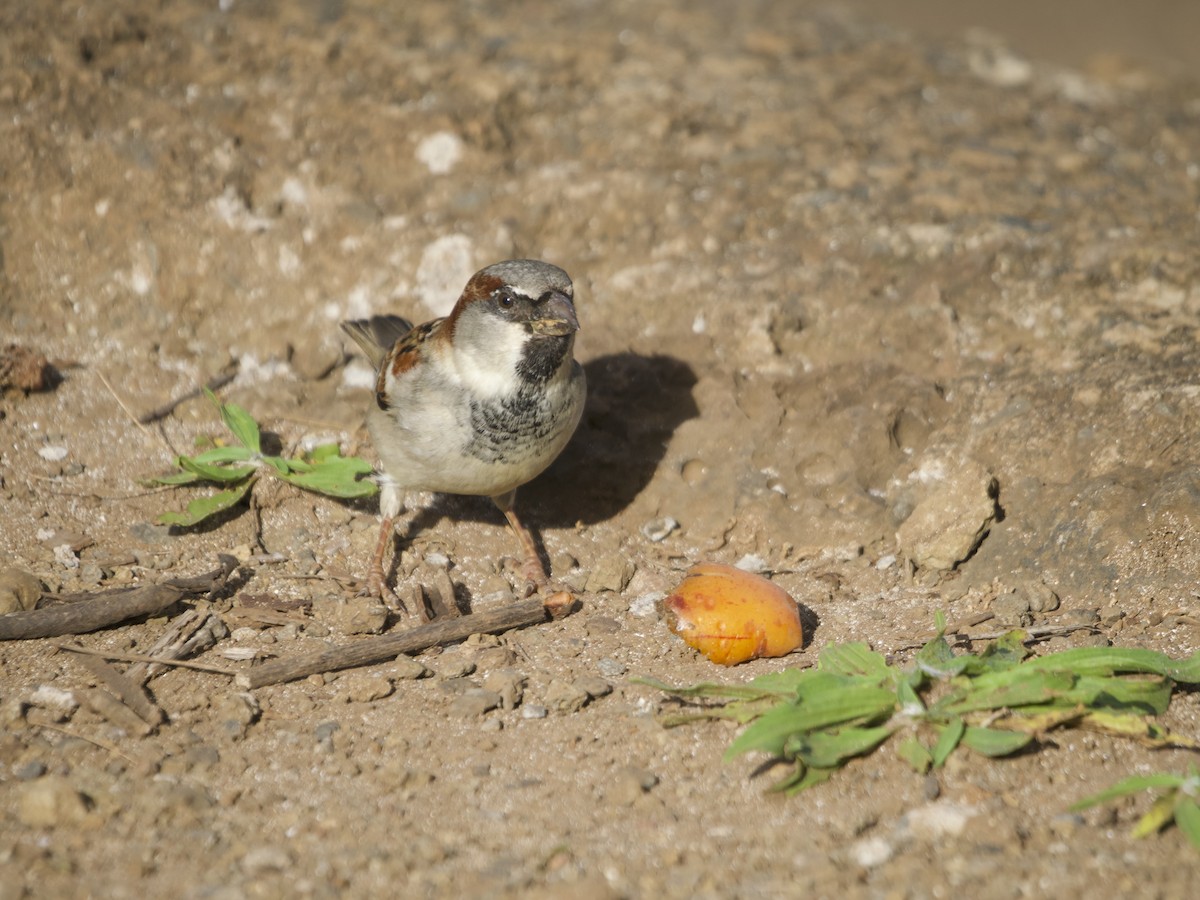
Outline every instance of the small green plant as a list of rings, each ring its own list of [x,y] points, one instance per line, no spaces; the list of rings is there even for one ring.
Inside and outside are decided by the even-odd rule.
[[[371,465],[358,457],[342,457],[336,444],[322,445],[299,458],[286,458],[262,453],[260,428],[252,416],[235,403],[221,404],[210,391],[205,391],[236,441],[228,444],[215,446],[193,456],[179,456],[175,462],[181,471],[150,480],[156,484],[180,486],[203,483],[220,485],[225,488],[213,494],[190,501],[183,512],[164,512],[157,520],[162,524],[190,527],[233,507],[248,496],[263,471],[298,487],[331,496],[346,498],[369,496],[377,492],[376,483],[363,477],[372,471]]]
[[[1136,838],[1142,838],[1158,832],[1173,821],[1194,847],[1200,850],[1200,804],[1196,801],[1200,794],[1200,772],[1192,766],[1186,775],[1163,773],[1130,777],[1103,791],[1079,801],[1071,807],[1071,811],[1077,811],[1149,789],[1166,789],[1134,826],[1130,834]]]
[[[1200,652],[1180,662],[1150,650],[1118,648],[1078,648],[1031,658],[1023,631],[1014,630],[981,652],[956,655],[940,632],[920,650],[908,669],[892,665],[862,642],[825,647],[815,668],[786,670],[761,676],[740,687],[707,683],[681,688],[649,680],[642,681],[683,700],[717,698],[727,702],[663,718],[667,727],[706,718],[727,718],[750,724],[727,749],[726,758],[758,750],[791,764],[791,772],[773,788],[793,794],[826,780],[850,758],[868,754],[893,737],[897,754],[919,772],[941,767],[952,752],[962,746],[988,757],[1005,757],[1030,746],[1038,737],[1058,728],[1088,729],[1130,738],[1155,747],[1198,747],[1194,740],[1168,731],[1151,718],[1166,711],[1175,683],[1200,684]]]

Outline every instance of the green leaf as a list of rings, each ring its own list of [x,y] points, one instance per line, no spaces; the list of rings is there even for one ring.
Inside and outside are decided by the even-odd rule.
[[[906,680],[901,680],[897,685],[897,696],[902,711],[906,714],[916,716],[924,714],[926,710],[925,705],[911,683]]]
[[[917,772],[922,775],[927,772],[933,763],[933,758],[929,750],[914,736],[909,736],[898,744],[896,750],[897,754]]]
[[[939,733],[938,740],[931,752],[933,768],[941,768],[950,754],[960,743],[965,733],[966,727],[964,721],[959,717],[954,717],[946,725],[938,729]]]
[[[1200,683],[1200,653],[1181,661],[1175,661],[1163,653],[1137,648],[1104,647],[1100,648],[1073,648],[1044,656],[1031,658],[1024,663],[1024,667],[1032,669],[1070,671],[1077,675],[1152,674],[1168,677],[1183,683]]]
[[[1200,850],[1200,808],[1194,799],[1181,792],[1177,796],[1174,813],[1175,823],[1194,847]]]
[[[225,446],[211,449],[191,457],[194,462],[201,464],[208,464],[245,461],[251,459],[253,454],[246,448],[242,446]]]
[[[290,483],[305,489],[331,496],[347,498],[369,496],[378,492],[378,487],[374,481],[358,477],[372,471],[372,467],[360,459],[353,457],[348,458],[336,456],[325,458],[321,463],[311,465],[307,471],[291,473],[281,471],[280,476]]]
[[[152,478],[147,480],[149,484],[176,486],[195,483],[203,479],[194,472],[188,471],[182,471],[176,473]]]
[[[1052,671],[1041,672],[1027,671],[1020,668],[983,674],[960,683],[955,681],[956,694],[937,704],[934,708],[944,713],[959,714],[982,710],[995,710],[1034,704],[1053,702],[1072,688],[1075,680],[1072,674]]]
[[[817,731],[801,736],[786,746],[785,751],[788,758],[798,758],[812,768],[833,769],[848,759],[871,751],[889,737],[894,732],[892,727],[884,725],[870,728],[849,727],[833,731]]]
[[[870,685],[856,684],[834,675],[832,684],[826,680],[817,683],[823,673],[815,672],[811,681],[817,686],[793,703],[782,704],[764,713],[731,744],[724,756],[728,759],[752,750],[758,750],[781,756],[789,736],[834,725],[874,721],[889,715],[895,709],[896,693]]]
[[[1176,805],[1174,791],[1158,798],[1147,813],[1137,822],[1131,831],[1131,835],[1135,838],[1144,838],[1159,831],[1174,819]]]
[[[961,744],[982,755],[990,757],[1003,757],[1019,751],[1033,740],[1033,736],[1019,732],[975,726],[966,726],[961,740]]]
[[[819,657],[819,670],[847,676],[856,676],[870,679],[877,683],[893,677],[895,671],[890,668],[882,655],[871,650],[867,643],[856,642],[838,645],[830,645],[822,650]]]
[[[308,453],[307,457],[311,462],[318,463],[330,457],[335,457],[339,455],[339,447],[337,443],[330,443],[317,446]]]
[[[1177,788],[1184,783],[1184,776],[1168,773],[1156,773],[1148,775],[1142,775],[1129,777],[1102,791],[1079,800],[1069,807],[1069,811],[1076,812],[1149,789],[1169,788]]]
[[[242,480],[252,474],[255,470],[255,466],[223,466],[202,464],[189,457],[183,456],[177,458],[176,463],[180,468],[193,473],[208,481],[221,482],[234,482]]]
[[[835,769],[821,769],[798,765],[794,774],[782,780],[770,789],[774,792],[781,792],[787,795],[792,796],[828,780],[832,775]]]
[[[184,527],[191,527],[210,517],[234,506],[244,498],[250,490],[254,482],[253,478],[234,488],[219,492],[210,496],[196,499],[189,502],[184,512],[169,512],[161,514],[156,520],[161,524],[174,525]]]
[[[1061,697],[1061,701],[1081,704],[1093,709],[1135,710],[1143,714],[1162,714],[1168,708],[1172,691],[1172,684],[1165,679],[1139,680],[1109,676],[1084,675],[1078,678],[1075,686]]]
[[[222,404],[211,391],[206,389],[206,393],[210,400],[215,403],[225,424],[243,446],[256,455],[261,453],[261,442],[259,426],[255,420],[241,407],[235,403]]]

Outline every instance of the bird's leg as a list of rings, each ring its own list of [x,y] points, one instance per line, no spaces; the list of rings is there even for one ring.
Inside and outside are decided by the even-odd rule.
[[[535,543],[531,534],[518,518],[514,510],[515,490],[492,498],[503,513],[521,545],[524,556],[522,572],[526,580],[524,596],[528,597],[549,584],[549,579],[543,566]]]
[[[394,607],[400,606],[399,600],[386,583],[384,567],[384,558],[387,550],[394,540],[394,522],[396,517],[402,510],[401,492],[393,481],[385,475],[380,479],[381,491],[381,526],[377,542],[365,583],[359,594],[382,600],[388,605]]]

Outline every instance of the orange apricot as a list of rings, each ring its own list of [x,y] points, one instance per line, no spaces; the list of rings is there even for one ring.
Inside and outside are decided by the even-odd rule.
[[[684,579],[663,603],[664,616],[671,631],[716,663],[729,666],[755,658],[783,656],[803,643],[803,632],[797,605],[789,594],[765,578],[727,565],[703,562],[691,568]]]

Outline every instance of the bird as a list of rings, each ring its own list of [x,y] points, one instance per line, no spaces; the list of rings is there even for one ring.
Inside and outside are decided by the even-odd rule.
[[[549,581],[532,536],[514,510],[516,490],[544,471],[564,451],[580,420],[586,400],[586,376],[573,354],[578,323],[572,280],[562,268],[540,260],[512,259],[487,266],[471,276],[449,315],[417,325],[392,314],[341,322],[342,330],[355,341],[377,371],[373,402],[368,409],[365,422],[379,460],[380,532],[362,594],[380,599],[396,599],[385,580],[383,561],[407,493],[421,491],[490,497],[503,514],[521,546],[525,597],[548,587]]]

